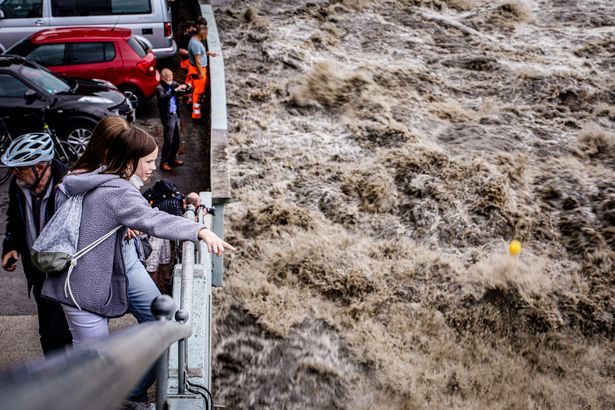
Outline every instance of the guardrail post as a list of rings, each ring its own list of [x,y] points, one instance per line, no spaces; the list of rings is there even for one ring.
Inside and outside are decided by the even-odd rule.
[[[157,369],[156,394],[156,410],[164,410],[166,402],[167,387],[168,381],[168,347],[158,360]],[[151,307],[151,311],[156,320],[161,321],[170,320],[176,308],[175,303],[171,297],[167,295],[160,295],[153,300]]]
[[[182,271],[181,286],[180,305],[181,317],[186,321],[190,319],[192,308],[193,286],[193,279],[195,259],[195,244],[187,241],[183,243],[182,258]],[[184,395],[186,388],[186,382],[185,378],[186,374],[187,348],[187,337],[178,341],[178,395]],[[184,217],[193,221],[195,220],[195,207],[191,205],[187,205]]]
[[[186,381],[185,383],[186,365],[186,339],[182,339],[178,341],[178,394],[185,394],[185,389]],[[181,309],[176,312],[175,316],[175,320],[181,323],[185,323],[189,317],[189,313]]]

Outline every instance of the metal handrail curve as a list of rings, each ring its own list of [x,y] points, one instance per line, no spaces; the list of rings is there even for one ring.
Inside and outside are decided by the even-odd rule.
[[[0,409],[52,410],[79,409],[104,410],[117,408],[145,373],[172,344],[190,334],[190,325],[167,320],[161,320],[129,327],[93,344],[66,352],[59,352],[52,356],[27,363],[18,368],[0,375]],[[175,304],[169,296],[161,295],[162,302],[170,307],[158,316],[169,319]]]

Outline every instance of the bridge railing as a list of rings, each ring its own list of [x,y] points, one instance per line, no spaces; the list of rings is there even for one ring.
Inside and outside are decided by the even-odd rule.
[[[167,392],[170,396],[182,396],[187,395],[188,386],[200,386],[202,390],[210,392],[212,372],[211,366],[212,296],[212,255],[208,253],[206,245],[202,242],[195,243],[185,242],[183,244],[181,264],[175,266],[173,278],[173,296],[175,300],[181,300],[181,310],[189,313],[189,322],[193,331],[190,337],[171,346],[170,351],[168,365],[169,372]],[[212,223],[212,215],[198,212],[199,221],[209,228]],[[211,207],[212,199],[211,193],[201,193],[201,203],[206,207]],[[187,217],[194,218],[194,213]]]
[[[160,299],[157,314],[162,320],[130,327],[94,344],[65,353],[58,353],[48,358],[34,361],[0,375],[0,409],[52,410],[79,409],[104,410],[117,408],[150,367],[154,364],[172,342],[187,337],[190,333],[189,325],[179,323],[171,320],[174,302],[168,297]]]

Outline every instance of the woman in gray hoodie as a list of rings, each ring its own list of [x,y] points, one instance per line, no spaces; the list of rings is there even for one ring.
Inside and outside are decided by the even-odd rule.
[[[137,128],[130,128],[123,131],[110,142],[107,153],[107,169],[76,175],[68,175],[57,190],[60,197],[65,193],[69,196],[84,194],[83,207],[80,224],[78,249],[82,249],[118,226],[123,226],[116,233],[81,258],[71,273],[70,280],[72,298],[64,292],[67,273],[48,275],[41,294],[62,304],[75,344],[99,338],[108,334],[108,318],[125,315],[128,307],[126,269],[121,246],[128,227],[157,237],[175,240],[205,241],[210,252],[220,256],[226,249],[234,249],[204,226],[181,217],[173,216],[150,207],[137,188],[131,181],[147,180],[155,169],[158,147],[152,136]]]
[[[129,312],[136,318],[139,323],[155,320],[150,309],[152,301],[161,293],[140,260],[141,245],[138,241],[138,234],[130,229],[122,244],[122,248],[125,268],[128,281],[128,290]],[[94,129],[85,150],[69,171],[69,175],[91,172],[105,165],[106,155],[110,142],[125,130],[130,128],[130,124],[123,118],[118,116],[110,116],[102,119]],[[131,178],[132,182],[138,178]],[[65,201],[65,196],[60,199]]]

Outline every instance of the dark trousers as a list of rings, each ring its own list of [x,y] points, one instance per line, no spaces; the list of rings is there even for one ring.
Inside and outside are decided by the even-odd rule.
[[[179,29],[178,25],[179,23],[180,7],[180,0],[174,0],[170,5],[172,17],[172,22],[171,20],[172,26],[173,34],[177,34],[179,33]]]
[[[32,291],[37,305],[40,341],[43,351],[46,355],[51,352],[64,347],[72,345],[72,336],[67,324],[63,309],[59,303],[47,299],[41,296],[41,293],[44,280],[39,280],[34,283]]]
[[[164,141],[161,156],[161,163],[172,163],[176,158],[180,143],[180,136],[179,119],[178,114],[167,114],[165,118],[161,118],[163,126],[163,135]]]

